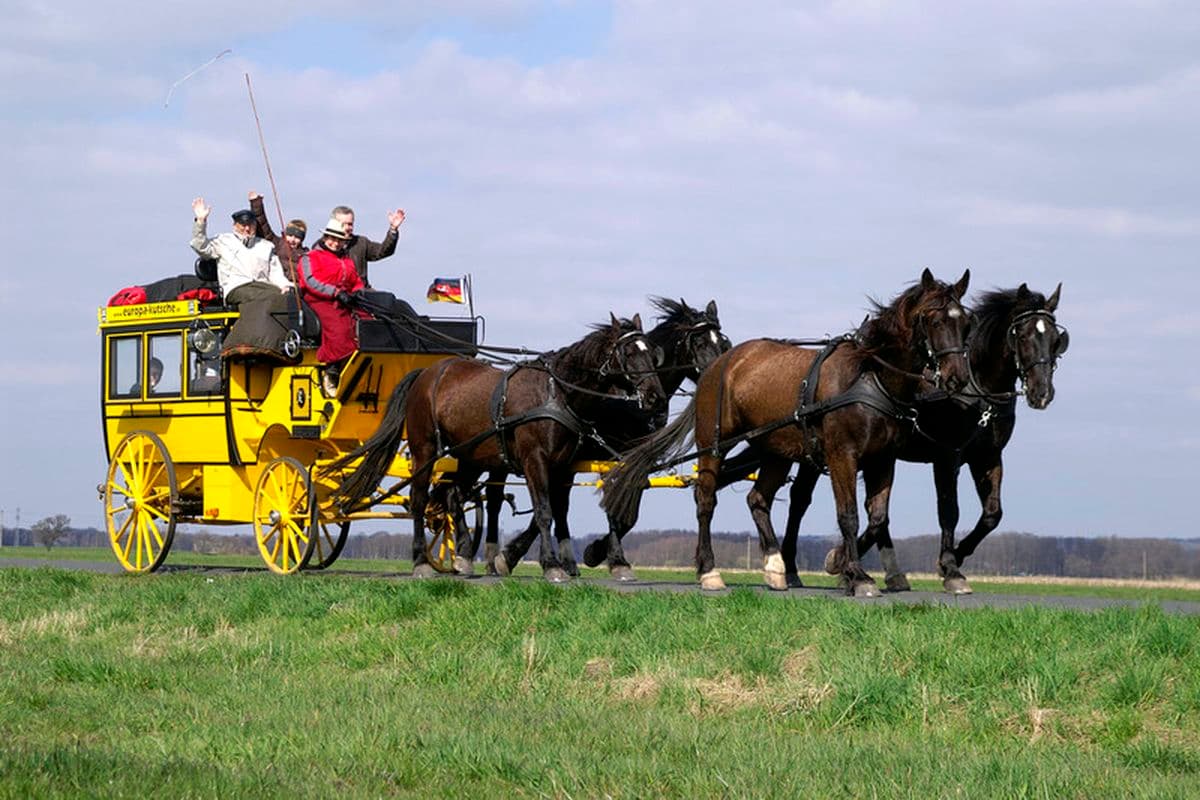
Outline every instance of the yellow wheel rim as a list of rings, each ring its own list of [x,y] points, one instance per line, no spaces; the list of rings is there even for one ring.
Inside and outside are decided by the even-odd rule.
[[[292,457],[282,457],[270,462],[261,474],[255,491],[253,517],[256,541],[261,555],[270,570],[280,574],[291,574],[302,568],[312,555],[315,543],[314,537],[310,536],[310,523],[311,483],[306,468]]]
[[[153,433],[136,431],[129,434],[119,443],[108,468],[104,491],[105,513],[109,541],[118,560],[126,571],[143,574],[157,569],[166,557],[174,534],[177,487],[173,464],[161,440]]]
[[[455,522],[443,504],[431,501],[427,505],[425,514],[426,524],[430,535],[426,548],[426,555],[429,563],[438,572],[447,573],[455,571],[453,564],[456,550]]]

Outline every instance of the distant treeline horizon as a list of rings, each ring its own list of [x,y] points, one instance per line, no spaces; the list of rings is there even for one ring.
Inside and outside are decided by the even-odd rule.
[[[1200,578],[1200,538],[1174,539],[1155,537],[1053,537],[1013,531],[990,534],[965,565],[971,574],[1010,576],[1033,575],[1109,578]],[[634,566],[692,568],[696,536],[693,530],[670,529],[638,531],[623,540],[627,557]],[[257,547],[251,534],[223,533],[182,525],[175,535],[172,551],[257,555]],[[404,559],[411,558],[411,535],[384,531],[358,534],[353,528],[341,558]],[[756,534],[713,533],[717,567],[758,569],[761,564]],[[940,545],[940,536],[928,534],[894,540],[901,568],[907,572],[932,572]],[[801,536],[798,542],[797,560],[800,571],[821,571],[826,553],[835,543],[834,536]],[[70,528],[54,543],[54,547],[109,547],[107,532],[93,528]],[[0,546],[35,546],[42,544],[30,528],[0,530]],[[877,553],[872,550],[863,560],[868,571],[880,571]],[[600,535],[575,536],[574,545],[579,557],[587,543]],[[526,558],[536,559],[537,544]]]

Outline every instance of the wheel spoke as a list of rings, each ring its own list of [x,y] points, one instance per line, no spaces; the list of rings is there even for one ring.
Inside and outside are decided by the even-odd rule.
[[[128,533],[123,551],[123,558],[126,563],[129,562],[130,551],[132,546],[136,530],[136,524],[130,524],[136,522],[137,514],[131,514],[122,528],[123,533],[128,528]]]
[[[163,539],[159,532],[157,524],[153,520],[149,519],[147,521],[147,528],[157,542],[158,547],[158,551],[155,552],[155,556],[165,547]],[[164,517],[162,518],[165,520],[168,518]]]

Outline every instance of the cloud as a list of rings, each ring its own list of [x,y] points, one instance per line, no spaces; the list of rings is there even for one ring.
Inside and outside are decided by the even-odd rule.
[[[1148,236],[1195,237],[1200,233],[1200,216],[1184,219],[1175,219],[1123,209],[1111,208],[1075,208],[1029,203],[1018,203],[989,199],[977,198],[966,203],[961,218],[967,224],[1077,230],[1087,234],[1109,237]]]

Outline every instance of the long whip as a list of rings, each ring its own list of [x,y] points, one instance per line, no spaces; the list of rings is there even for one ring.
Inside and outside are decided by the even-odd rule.
[[[286,236],[286,228],[283,217],[281,205],[269,158],[266,144],[249,73],[244,73],[250,102],[255,122],[272,195],[276,208],[281,235]],[[295,298],[301,325],[303,325],[303,308],[299,301],[298,290],[293,280],[292,289]],[[287,247],[289,265],[294,276],[297,266],[295,262],[293,248]]]

